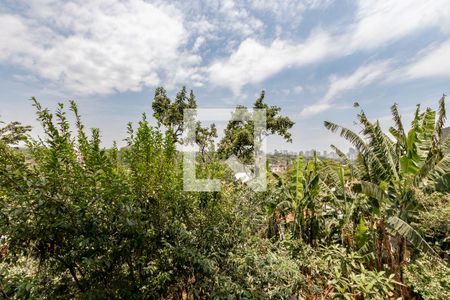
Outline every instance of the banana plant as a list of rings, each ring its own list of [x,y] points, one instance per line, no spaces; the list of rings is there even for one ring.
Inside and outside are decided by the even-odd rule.
[[[325,122],[325,127],[334,132],[339,131],[341,136],[348,140],[360,152],[357,161],[353,163],[358,179],[354,186],[356,192],[363,194],[372,199],[375,210],[379,212],[378,230],[383,236],[384,244],[390,250],[383,253],[389,253],[396,252],[388,260],[392,271],[398,274],[397,280],[401,281],[401,266],[407,258],[407,241],[416,248],[435,254],[434,250],[409,224],[419,207],[415,198],[416,190],[434,190],[450,172],[449,138],[444,140],[442,133],[446,117],[445,104],[445,95],[440,99],[438,112],[428,108],[422,112],[418,104],[410,129],[406,132],[396,104],[391,107],[393,118],[395,125],[388,130],[394,139],[383,132],[379,122],[370,122],[363,109],[358,115],[358,120],[362,128],[360,134],[356,133],[349,129],[330,122]],[[390,231],[394,238],[388,236]],[[356,102],[355,106],[360,107]]]
[[[302,240],[312,245],[317,245],[319,240],[329,240],[333,232],[334,228],[340,227],[339,220],[343,215],[351,217],[354,206],[351,202],[347,203],[345,198],[340,195],[347,194],[344,181],[345,172],[341,170],[342,180],[339,181],[339,172],[329,165],[329,162],[324,162],[318,159],[317,155],[314,155],[307,163],[302,156],[298,156],[295,161],[286,178],[274,173],[273,174],[277,181],[276,188],[270,194],[271,199],[269,202],[271,205],[269,211],[271,221],[277,229],[271,232],[282,233],[281,240],[287,233],[291,238]],[[350,217],[345,217],[344,222],[350,223]],[[338,196],[336,196],[336,185],[339,189]]]

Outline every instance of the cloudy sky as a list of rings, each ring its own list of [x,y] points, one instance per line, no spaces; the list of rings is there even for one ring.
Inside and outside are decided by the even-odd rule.
[[[151,112],[151,101],[156,86],[165,86],[171,96],[183,85],[194,90],[201,108],[230,108],[238,104],[251,105],[261,90],[265,90],[268,103],[280,106],[296,123],[293,129],[294,144],[286,144],[275,138],[269,141],[269,148],[294,150],[327,149],[330,143],[348,147],[340,138],[324,129],[323,121],[328,120],[352,127],[356,112],[351,104],[357,99],[369,116],[389,126],[389,106],[397,101],[407,122],[417,103],[434,107],[442,94],[450,91],[450,0],[386,0],[382,1],[308,0],[175,1],[109,0],[80,1],[24,0],[0,0],[0,118],[5,121],[17,120],[36,126],[33,109],[28,99],[34,95],[46,106],[54,108],[58,102],[76,98],[87,126],[100,128],[106,144],[124,139],[126,122],[138,120],[142,112]]]

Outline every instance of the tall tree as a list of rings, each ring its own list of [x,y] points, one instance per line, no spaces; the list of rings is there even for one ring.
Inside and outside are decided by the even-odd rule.
[[[162,87],[158,87],[155,92],[155,95],[152,103],[152,107],[154,112],[154,116],[158,122],[160,124],[166,127],[169,132],[172,136],[174,142],[182,143],[181,137],[183,130],[183,113],[184,109],[193,109],[197,108],[196,99],[192,90],[190,91],[189,96],[185,86],[177,94],[173,102],[167,95],[166,90]]]
[[[270,106],[264,102],[265,93],[263,90],[253,105],[253,109],[264,109],[266,112],[266,129],[255,133],[254,121],[250,118],[250,114],[245,106],[237,106],[233,117],[237,117],[241,113],[240,120],[237,121],[233,118],[228,124],[225,130],[225,135],[219,144],[218,151],[220,157],[225,158],[234,155],[240,159],[243,163],[249,163],[253,161],[255,156],[255,152],[257,149],[254,144],[256,136],[256,142],[259,143],[267,136],[277,134],[289,142],[292,142],[290,130],[295,123],[288,117],[280,115],[281,108],[276,106]]]
[[[2,142],[6,144],[16,144],[20,141],[22,141],[26,140],[27,134],[31,129],[31,127],[22,125],[18,122],[11,122],[2,127],[0,127],[0,142]],[[4,122],[0,121],[0,124],[4,124]]]
[[[215,146],[214,139],[217,138],[217,129],[215,124],[214,123],[212,124],[208,127],[202,127],[200,122],[197,122],[196,126],[195,139],[195,143],[199,146],[200,152],[203,162],[205,162],[208,154],[212,154],[214,151]]]

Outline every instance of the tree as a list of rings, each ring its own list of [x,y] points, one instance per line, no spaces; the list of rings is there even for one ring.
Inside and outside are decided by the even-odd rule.
[[[291,134],[289,131],[295,123],[288,117],[280,115],[281,108],[274,106],[270,106],[264,103],[265,94],[263,90],[258,98],[253,105],[253,109],[262,109],[266,110],[266,129],[255,134],[254,122],[251,120],[250,115],[246,107],[239,105],[234,113],[234,117],[239,116],[237,115],[242,113],[240,121],[231,120],[228,124],[225,130],[225,135],[219,144],[218,151],[220,158],[227,158],[233,154],[245,163],[249,163],[253,161],[258,147],[255,147],[254,142],[254,137],[256,137],[256,142],[260,144],[264,137],[275,134],[279,135],[289,142],[292,142]]]
[[[27,134],[31,129],[31,127],[22,125],[18,122],[11,122],[0,128],[0,142],[7,144],[17,144],[18,142],[26,140],[26,136]],[[4,124],[4,122],[0,121],[0,124]]]
[[[215,146],[214,139],[217,138],[217,131],[216,126],[214,123],[209,126],[211,127],[202,127],[200,122],[197,122],[196,126],[195,139],[195,143],[199,146],[202,159],[203,162],[206,162],[207,157],[207,154],[212,154],[214,151]]]
[[[196,100],[193,91],[190,90],[189,97],[185,86],[178,92],[174,101],[170,100],[167,95],[166,90],[162,87],[158,87],[155,92],[155,95],[152,103],[152,107],[154,112],[154,116],[158,123],[166,127],[172,136],[174,142],[182,143],[181,137],[183,130],[183,122],[184,118],[183,115],[184,109],[193,109],[197,108]]]

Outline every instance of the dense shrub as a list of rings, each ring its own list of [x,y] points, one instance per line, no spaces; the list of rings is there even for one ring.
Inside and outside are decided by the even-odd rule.
[[[327,121],[326,126],[354,143],[360,153],[356,161],[351,161],[336,148],[340,161],[322,161],[315,154],[309,161],[298,156],[284,175],[267,172],[270,183],[266,192],[256,193],[247,185],[234,181],[231,171],[213,154],[215,126],[205,129],[198,125],[197,141],[203,143],[197,175],[204,178],[220,178],[223,190],[216,192],[183,192],[182,158],[176,147],[182,140],[179,132],[182,127],[180,111],[183,107],[196,107],[195,98],[183,89],[173,104],[162,89],[157,91],[158,126],[150,126],[145,113],[137,126],[129,124],[125,148],[103,148],[98,129],[86,132],[74,101],[69,105],[76,124],[71,125],[61,103],[54,115],[34,100],[37,116],[45,134],[39,140],[26,136],[29,129],[15,122],[0,128],[0,297],[8,299],[269,299],[373,299],[404,298],[447,299],[450,295],[448,255],[449,227],[449,195],[445,179],[450,172],[450,140],[442,141],[440,134],[445,118],[445,104],[441,98],[439,114],[429,109],[424,112],[417,111],[410,131],[406,135],[395,105],[393,111],[396,128],[391,128],[392,140],[382,132],[378,123],[370,123],[363,111],[359,115],[363,137]],[[290,120],[278,116],[279,108],[271,107],[273,129],[281,122],[282,133],[289,138]],[[255,104],[268,108],[261,97]],[[172,107],[166,115],[162,106]]]

